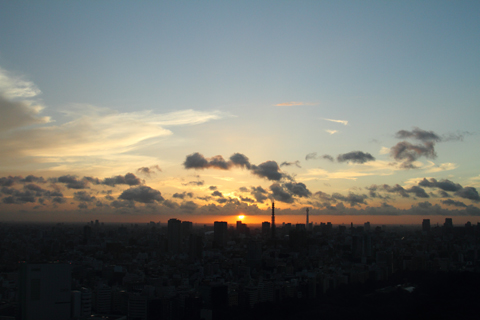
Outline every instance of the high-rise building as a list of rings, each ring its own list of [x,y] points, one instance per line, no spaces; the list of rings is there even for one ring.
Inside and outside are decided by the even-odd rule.
[[[95,311],[98,313],[104,314],[108,314],[111,312],[112,298],[112,289],[108,285],[102,284],[96,288],[95,293]]]
[[[264,236],[268,236],[270,233],[270,222],[266,221],[267,222],[262,222],[262,235]]]
[[[429,232],[431,227],[430,224],[430,219],[423,219],[422,226],[422,231],[425,232]]]
[[[275,231],[276,231],[275,228],[275,218],[274,207],[274,203],[272,200],[272,208],[271,225],[271,235],[272,239],[275,239],[276,236]]]
[[[36,319],[41,320],[56,319],[61,320],[63,319],[67,320],[71,318],[71,266],[67,264],[22,264],[20,268],[19,279],[19,319],[23,320]]]
[[[177,254],[181,252],[181,221],[176,219],[170,219],[168,222],[168,229],[167,233],[168,241],[168,249],[169,253],[173,254]]]
[[[228,227],[227,222],[223,221],[215,221],[214,224],[214,241],[217,247],[226,247],[228,238],[227,239],[228,233]]]

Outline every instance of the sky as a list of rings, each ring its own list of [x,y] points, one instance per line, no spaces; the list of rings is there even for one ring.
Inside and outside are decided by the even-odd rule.
[[[441,224],[447,216],[455,223],[480,222],[480,150],[478,125],[480,116],[480,3],[476,1],[124,1],[4,1],[0,3],[0,207],[0,221],[46,221],[165,222],[172,217],[202,223],[221,219],[233,223],[243,213],[247,224],[269,220],[273,200],[278,222],[304,223],[307,207],[312,222],[420,224],[423,218]]]

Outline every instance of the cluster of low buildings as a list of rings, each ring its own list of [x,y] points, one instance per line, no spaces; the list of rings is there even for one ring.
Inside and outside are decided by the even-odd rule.
[[[172,219],[165,223],[132,224],[126,225],[91,222],[87,224],[0,224],[0,258],[2,262],[0,273],[0,319],[220,319],[226,312],[251,308],[260,303],[278,303],[286,299],[320,299],[340,286],[388,280],[395,272],[420,270],[433,272],[442,271],[479,271],[480,225],[454,226],[450,218],[443,226],[431,227],[428,219],[417,227],[385,226],[371,226],[368,222],[361,226],[345,225],[334,226],[330,223],[286,224],[277,225],[274,232],[268,222],[257,228],[240,222],[232,226],[219,220],[212,225],[195,225],[191,222]]]

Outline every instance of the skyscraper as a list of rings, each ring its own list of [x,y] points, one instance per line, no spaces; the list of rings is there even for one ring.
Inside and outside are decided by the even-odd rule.
[[[425,232],[429,232],[431,227],[430,226],[430,219],[423,219],[422,226],[422,231]]]
[[[215,244],[219,247],[226,247],[227,244],[228,228],[227,222],[223,221],[215,221],[214,224],[214,240]]]
[[[71,311],[71,266],[67,264],[22,264],[20,268],[19,291],[19,309],[20,315],[19,319],[25,320],[34,319],[43,320],[56,319],[60,320],[64,319],[66,320],[70,319]]]
[[[172,254],[177,254],[181,252],[181,221],[177,219],[170,219],[168,222],[168,229],[167,233],[168,243],[168,252]]]
[[[271,229],[272,233],[271,231],[272,240],[275,239],[276,235],[275,234],[275,220],[274,205],[274,201],[272,201],[272,208],[271,225]]]

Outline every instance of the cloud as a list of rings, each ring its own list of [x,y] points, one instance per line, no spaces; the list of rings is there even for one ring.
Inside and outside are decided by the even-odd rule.
[[[142,167],[138,169],[137,168],[137,173],[145,174],[145,175],[149,176],[152,174],[156,173],[156,171],[160,172],[162,171],[160,167],[157,165],[152,165],[154,166],[146,167]]]
[[[290,182],[286,183],[284,185],[290,193],[296,196],[303,197],[309,197],[311,196],[311,192],[307,189],[306,185],[302,183]]]
[[[447,200],[442,200],[441,202],[446,205],[460,207],[465,207],[466,209],[467,205],[462,202],[458,201],[454,201],[454,200],[449,199]]]
[[[411,188],[404,190],[409,193],[414,193],[416,197],[425,198],[429,198],[429,196],[425,191],[423,188],[416,186],[412,186]]]
[[[269,198],[267,197],[268,193],[268,192],[260,186],[256,187],[251,187],[251,194],[255,199],[258,203],[262,203]]]
[[[348,125],[348,121],[346,120],[338,120],[323,118],[323,120],[326,120],[332,122],[339,123],[344,125]]]
[[[273,180],[277,181],[282,179],[284,176],[284,174],[280,172],[280,168],[277,163],[278,162],[272,161],[267,161],[257,166],[255,165],[252,166],[252,173],[256,175],[261,178],[266,178],[269,180]]]
[[[200,186],[204,185],[204,181],[202,180],[198,180],[200,181],[191,181],[187,183],[181,185],[188,186],[186,185]]]
[[[402,130],[398,131],[395,135],[395,137],[401,139],[405,139],[409,138],[419,140],[423,142],[429,142],[433,141],[437,142],[441,141],[441,137],[432,131],[427,131],[420,129],[416,126],[412,131]]]
[[[430,168],[426,170],[426,172],[431,173],[441,172],[444,171],[448,171],[456,169],[458,166],[457,164],[453,163],[443,163],[439,165],[434,165]]]
[[[96,197],[91,195],[85,191],[74,192],[74,200],[84,202],[92,202],[96,200]]]
[[[353,151],[345,154],[341,154],[337,156],[337,161],[340,162],[350,162],[362,164],[369,161],[375,161],[375,159],[371,154],[362,152],[360,151]]]
[[[193,197],[193,193],[181,192],[183,193],[175,193],[173,194],[173,198],[175,198],[182,199],[182,200],[186,197],[191,197],[189,198]]]
[[[336,193],[332,194],[332,198],[335,199],[345,202],[349,203],[351,207],[356,206],[360,204],[367,204],[365,201],[368,197],[369,196],[356,194],[350,192],[348,196],[344,196],[338,193]]]
[[[101,182],[102,184],[114,187],[118,184],[122,184],[131,186],[135,185],[139,185],[142,183],[141,180],[132,173],[127,173],[125,176],[119,175],[110,178],[106,178]]]
[[[244,155],[240,153],[235,153],[230,157],[230,161],[232,165],[244,168],[250,169],[251,165],[248,158]]]
[[[455,194],[463,198],[472,200],[478,202],[476,201],[480,201],[480,197],[478,191],[473,187],[464,187],[456,192]]]
[[[316,152],[312,152],[312,153],[307,154],[305,158],[306,161],[307,159],[307,161],[312,159],[316,159],[317,158],[317,154]]]
[[[214,191],[211,195],[217,197],[223,197],[223,194],[219,191],[218,190]]]
[[[438,188],[445,191],[455,192],[461,190],[462,186],[447,179],[445,179],[438,181],[434,178],[431,178],[428,180],[425,178],[419,182],[418,185],[420,186],[432,188]]]
[[[436,155],[433,142],[426,142],[422,145],[414,145],[406,141],[403,141],[398,143],[392,147],[390,152],[393,158],[398,161],[402,161],[400,167],[406,169],[411,169],[418,168],[412,163],[419,158],[423,156],[434,159]]]
[[[218,155],[210,158],[206,158],[200,153],[197,152],[187,156],[183,164],[186,169],[206,169],[211,168],[215,169],[228,170],[233,167],[240,167],[250,169],[250,165],[248,157],[242,154],[238,153],[233,154],[227,162],[221,155]]]
[[[0,133],[9,131],[10,130],[28,126],[41,124],[45,124],[50,122],[50,117],[43,117],[39,116],[41,112],[44,108],[42,106],[34,105],[32,102],[20,101],[17,102],[8,100],[0,94],[0,114],[3,114],[0,118]]]
[[[320,158],[328,160],[332,162],[334,161],[334,158],[331,156],[326,154],[321,156],[317,157],[317,153],[315,152],[314,152],[306,155],[305,159],[307,160],[316,159],[320,159]]]
[[[299,168],[301,168],[300,163],[300,162],[301,161],[297,160],[293,162],[288,162],[286,161],[280,164],[280,167],[285,166],[290,166],[294,165],[298,167]]]
[[[87,179],[84,179],[78,180],[76,176],[72,175],[65,175],[57,178],[51,178],[50,181],[55,182],[53,183],[57,182],[66,184],[67,188],[72,189],[84,189],[89,188],[89,184]]]
[[[384,147],[382,146],[379,152],[380,156],[381,155],[389,154],[391,149],[386,147]]]
[[[325,131],[331,135],[332,135],[338,132],[338,130],[332,130],[326,129]]]
[[[28,100],[40,92],[32,83],[12,78],[5,70],[0,69],[0,129],[4,134],[0,136],[0,148],[9,156],[4,158],[5,163],[12,165],[17,165],[19,161],[32,162],[52,163],[59,162],[68,168],[78,167],[77,163],[86,163],[93,162],[93,158],[114,157],[117,162],[130,155],[126,154],[145,145],[157,142],[156,138],[165,137],[174,133],[165,127],[194,125],[223,118],[231,115],[218,111],[205,111],[185,110],[162,114],[157,114],[149,110],[121,113],[111,109],[97,107],[89,105],[78,105],[68,110],[62,110],[69,121],[56,125],[46,125],[52,121],[47,117],[40,117],[43,106]],[[12,134],[11,129],[15,129],[15,135]]]
[[[293,203],[294,201],[293,197],[292,196],[283,186],[278,183],[275,183],[270,186],[270,190],[272,191],[272,195],[274,199],[282,202],[289,203]]]
[[[196,210],[198,206],[195,202],[191,201],[187,201],[182,203],[179,208],[180,210],[187,213],[191,213]]]
[[[122,192],[122,193],[118,198],[122,200],[133,201],[144,203],[162,202],[164,199],[159,191],[147,186],[141,186],[137,187],[134,187],[126,190]]]

